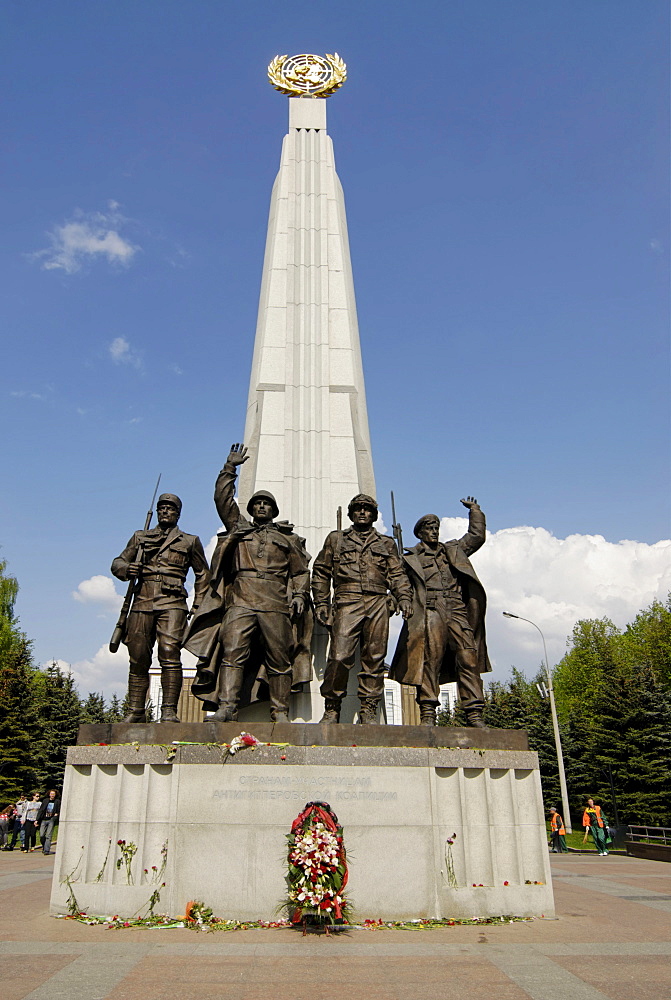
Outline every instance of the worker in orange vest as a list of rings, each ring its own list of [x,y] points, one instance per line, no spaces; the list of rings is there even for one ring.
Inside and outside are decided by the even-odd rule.
[[[564,853],[568,852],[565,839],[566,832],[563,819],[555,807],[550,807],[551,838],[551,853]]]
[[[590,831],[597,851],[600,855],[604,856],[608,854],[607,845],[608,827],[606,818],[599,805],[595,805],[594,800],[590,797],[587,801],[583,816],[583,826],[585,829],[583,843],[587,842],[588,834]]]

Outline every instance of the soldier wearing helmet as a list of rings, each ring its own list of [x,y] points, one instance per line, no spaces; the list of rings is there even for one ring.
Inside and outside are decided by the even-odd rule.
[[[245,678],[263,668],[270,692],[271,715],[272,721],[289,722],[289,699],[291,694],[294,638],[291,621],[304,615],[309,595],[309,559],[302,540],[286,522],[274,522],[279,512],[274,496],[265,490],[259,490],[248,500],[247,509],[251,522],[242,515],[234,497],[237,468],[248,459],[246,446],[234,443],[215,485],[215,505],[228,532],[220,536],[212,561],[212,585],[198,615],[191,624],[184,646],[199,657],[197,676],[191,691],[209,707],[217,708],[211,721],[235,721]]]
[[[160,496],[157,503],[157,527],[147,531],[136,531],[119,557],[113,561],[111,571],[119,580],[139,580],[127,624],[125,640],[130,660],[128,697],[130,710],[124,722],[144,722],[153,646],[158,641],[158,657],[161,668],[162,697],[160,721],[178,722],[177,707],[182,685],[181,642],[187,620],[187,592],[184,585],[189,569],[193,570],[196,579],[192,613],[196,611],[208,587],[210,575],[202,544],[198,536],[181,531],[177,526],[182,507],[180,497],[166,493]]]
[[[392,539],[377,532],[372,526],[379,516],[376,499],[361,493],[350,501],[347,512],[353,525],[347,530],[330,532],[313,566],[313,595],[317,620],[331,629],[329,654],[323,682],[320,690],[325,700],[324,723],[339,723],[341,703],[347,691],[348,673],[354,663],[356,650],[360,647],[361,669],[358,680],[358,693],[361,707],[357,721],[364,724],[377,722],[377,711],[384,685],[384,661],[388,642],[389,616],[388,595],[390,591],[405,620],[413,613],[411,587]],[[331,613],[331,588],[333,592],[333,609]]]

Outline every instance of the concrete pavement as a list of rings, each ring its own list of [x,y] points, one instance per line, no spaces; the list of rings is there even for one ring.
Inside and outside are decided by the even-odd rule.
[[[52,856],[1,852],[0,857],[0,1000],[264,1000],[320,1000],[325,997],[352,1000],[479,1000],[637,1000],[670,1000],[671,988],[671,865],[622,857],[551,856],[558,919],[496,926],[458,926],[425,931],[353,930],[330,937],[311,935],[305,938],[291,928],[225,933],[151,929],[108,930],[48,916]]]

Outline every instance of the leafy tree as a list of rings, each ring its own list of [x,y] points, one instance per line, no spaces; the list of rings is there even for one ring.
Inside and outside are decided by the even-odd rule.
[[[564,755],[572,809],[579,810],[589,795],[600,799],[610,820],[615,819],[609,775],[610,768],[621,822],[649,825],[671,825],[671,717],[670,712],[671,688],[671,594],[666,604],[656,601],[637,615],[622,633],[608,619],[579,621],[574,628],[571,648],[554,671],[554,683],[560,720],[563,724]]]
[[[666,604],[656,601],[638,614],[632,623],[628,625],[622,637],[622,645],[625,655],[639,663],[647,663],[655,675],[656,680],[666,688],[667,692],[671,693],[671,593],[667,598]]]
[[[607,617],[599,620],[581,620],[574,626],[571,649],[553,670],[553,683],[558,713],[561,718],[568,718],[576,709],[593,715],[598,713],[599,691],[603,672],[614,670],[620,657],[617,644],[621,633]]]

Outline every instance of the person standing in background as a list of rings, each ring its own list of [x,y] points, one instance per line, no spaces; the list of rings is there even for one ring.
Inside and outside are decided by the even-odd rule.
[[[24,843],[21,851],[26,853],[35,849],[36,845],[37,829],[37,818],[41,805],[40,794],[36,791],[27,805],[25,816],[24,831]]]
[[[28,804],[25,794],[21,794],[14,807],[14,818],[12,832],[12,838],[7,850],[13,851],[18,837],[20,838],[21,850],[24,846],[25,831],[24,824],[25,814]]]
[[[587,802],[583,816],[583,826],[585,829],[583,843],[587,842],[588,833],[591,832],[594,843],[597,850],[600,855],[604,856],[608,854],[607,845],[607,820],[600,806],[595,804],[593,799],[590,797]]]
[[[60,809],[60,801],[55,790],[51,789],[48,794],[48,798],[44,800],[38,813],[36,823],[39,827],[40,838],[43,852],[46,856],[51,853],[51,842],[54,826],[59,817]]]
[[[566,845],[565,836],[566,832],[563,819],[555,807],[550,807],[551,838],[552,846],[551,853],[567,853],[568,849]]]

